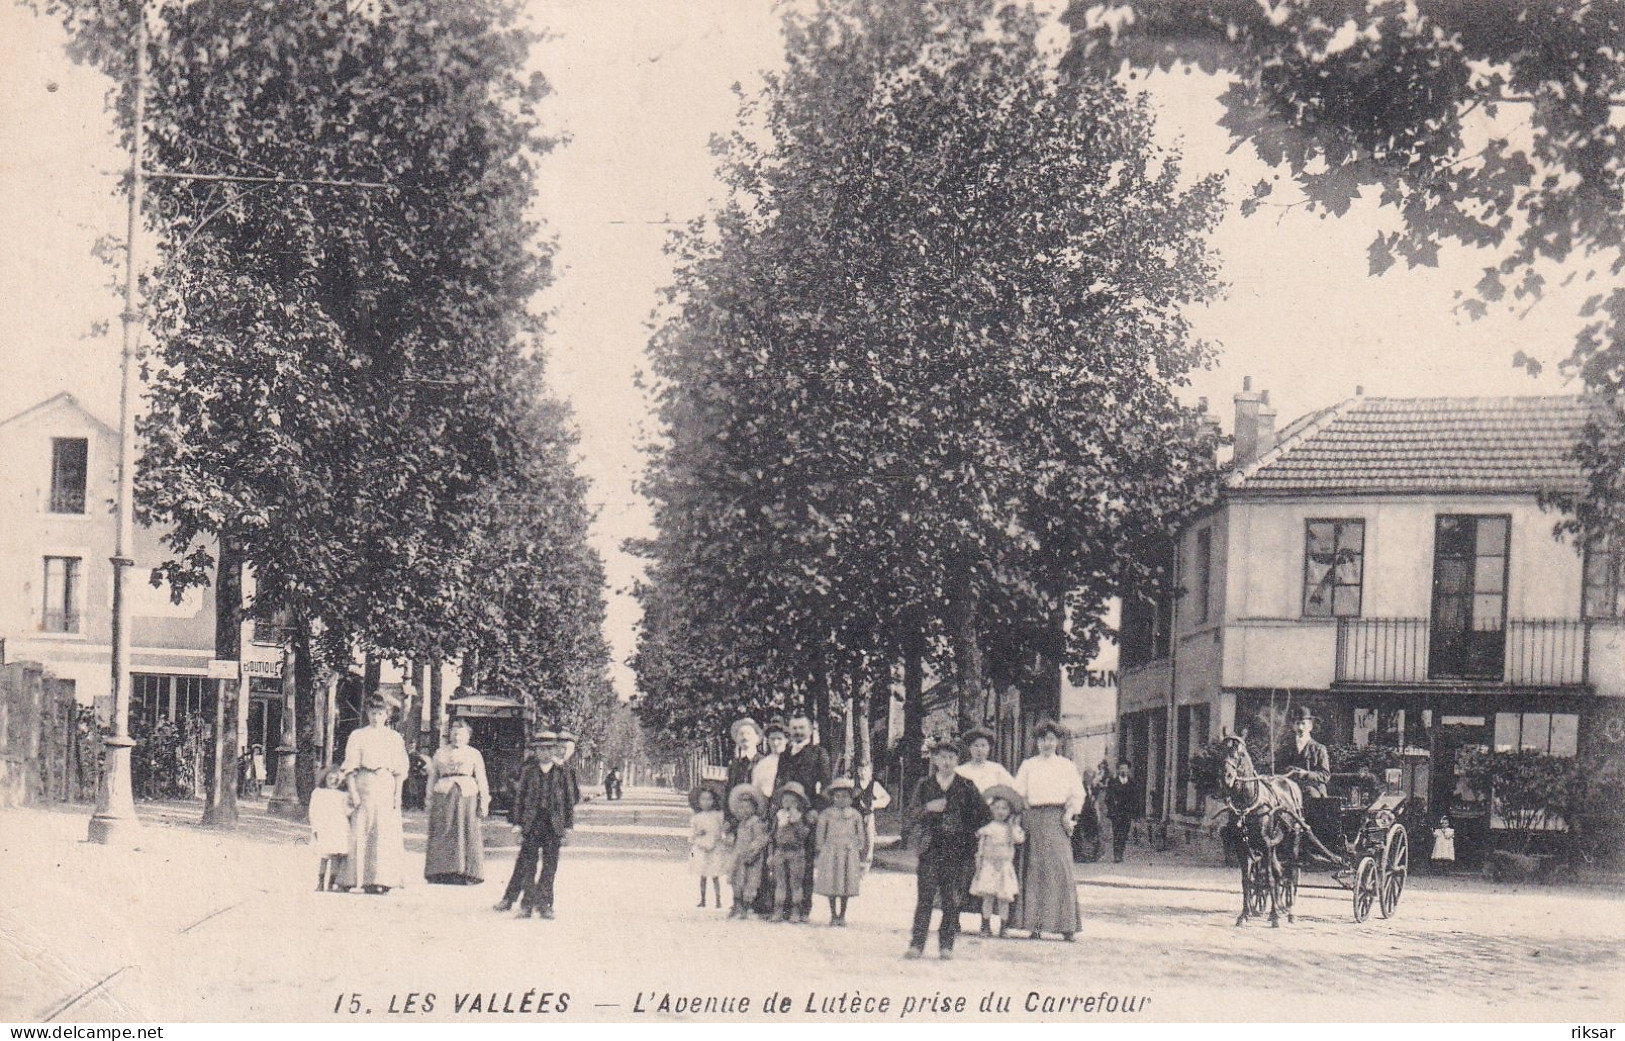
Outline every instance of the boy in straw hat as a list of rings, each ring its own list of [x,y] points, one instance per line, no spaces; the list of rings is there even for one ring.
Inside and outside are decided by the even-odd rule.
[[[805,790],[799,782],[791,781],[782,785],[774,796],[773,843],[769,860],[774,882],[775,908],[774,921],[806,923],[809,916],[802,908],[808,852],[807,847],[812,825],[807,821],[808,802]]]

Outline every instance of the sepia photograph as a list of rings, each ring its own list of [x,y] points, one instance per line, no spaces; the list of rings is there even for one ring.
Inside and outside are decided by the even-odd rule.
[[[1172,1024],[1354,1024],[1433,1037],[1443,1024],[1544,1024],[1551,1037],[1607,1038],[1625,1018],[1625,23],[1625,0],[0,0],[0,1019],[16,1038],[161,1037],[170,1024],[320,1024],[319,1029],[708,1024],[936,1027],[1055,1023],[1145,1034]]]

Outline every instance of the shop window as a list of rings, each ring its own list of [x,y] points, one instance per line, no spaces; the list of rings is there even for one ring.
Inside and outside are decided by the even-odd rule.
[[[1498,752],[1512,752],[1530,750],[1554,756],[1571,758],[1577,755],[1578,735],[1578,715],[1561,713],[1497,713],[1495,719],[1494,749]]]
[[[1362,608],[1364,533],[1364,519],[1313,519],[1306,522],[1305,536],[1303,614],[1307,617],[1360,617]]]
[[[1176,786],[1179,802],[1179,812],[1187,814],[1199,813],[1202,808],[1202,801],[1190,768],[1190,757],[1207,742],[1209,730],[1209,706],[1204,704],[1179,706],[1177,712]]]

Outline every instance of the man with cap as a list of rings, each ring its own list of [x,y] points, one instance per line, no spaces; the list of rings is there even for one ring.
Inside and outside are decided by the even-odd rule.
[[[1277,757],[1277,768],[1283,768],[1284,775],[1296,781],[1307,798],[1326,798],[1331,771],[1329,755],[1327,748],[1312,737],[1315,718],[1309,706],[1295,706],[1289,717],[1293,728],[1293,739],[1282,747]]]
[[[916,784],[910,806],[909,833],[918,837],[917,898],[907,958],[922,957],[934,902],[941,902],[942,912],[938,936],[940,957],[951,959],[959,925],[959,898],[967,891],[974,864],[978,830],[991,819],[991,813],[974,783],[955,772],[960,760],[958,744],[943,737],[927,745],[932,771]]]
[[[506,890],[495,910],[510,911],[516,899],[523,895],[521,918],[537,915],[544,919],[554,918],[554,885],[564,837],[574,824],[574,807],[581,797],[574,773],[566,762],[576,737],[568,732],[543,729],[533,736],[534,755],[527,757],[509,816],[514,828],[521,834],[520,849]]]

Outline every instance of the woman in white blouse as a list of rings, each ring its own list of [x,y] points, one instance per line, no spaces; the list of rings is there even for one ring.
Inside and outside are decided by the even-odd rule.
[[[996,785],[1015,787],[1015,781],[1003,765],[990,759],[993,737],[987,730],[973,729],[964,736],[964,746],[970,758],[958,767],[956,772],[974,783],[980,793]]]
[[[432,884],[477,884],[483,880],[483,841],[481,821],[488,815],[489,787],[482,753],[470,744],[473,729],[466,720],[460,719],[451,724],[448,743],[440,748],[430,762],[427,783],[428,797],[428,828],[426,842],[425,876]]]
[[[1059,933],[1066,941],[1072,941],[1081,924],[1069,835],[1086,801],[1081,775],[1073,761],[1057,754],[1066,732],[1055,722],[1043,721],[1034,728],[1038,754],[1019,765],[1013,786],[1028,805],[1023,820],[1027,834],[1026,857],[1018,900],[1011,925],[1028,931],[1035,940],[1043,933]]]
[[[404,840],[401,813],[401,786],[410,769],[403,738],[388,726],[388,704],[376,694],[366,701],[369,724],[352,732],[347,740],[343,768],[355,808],[350,819],[350,851],[340,880],[345,889],[360,885],[369,893],[379,894],[404,884],[405,868]]]

